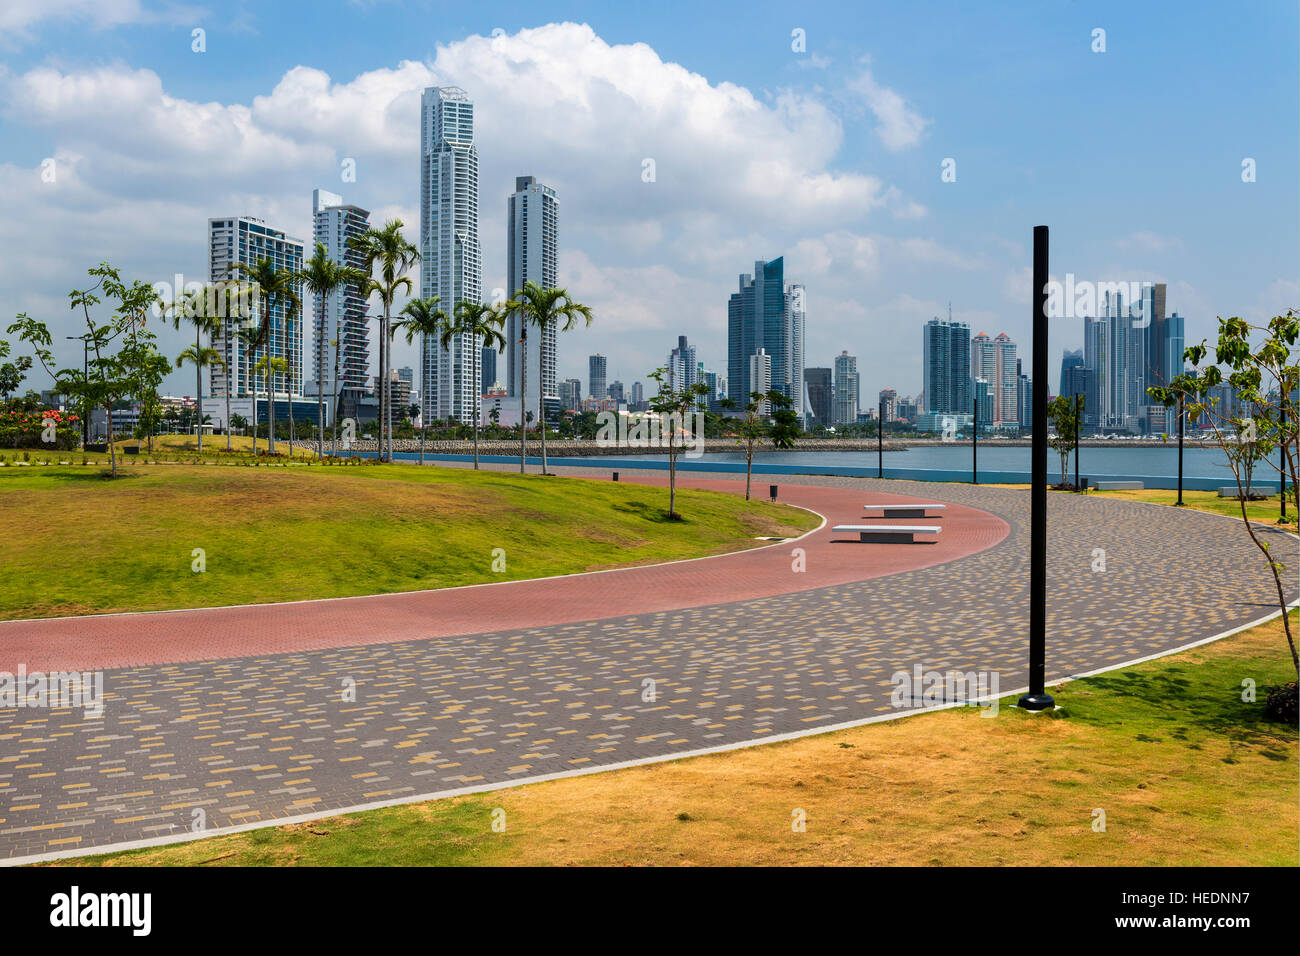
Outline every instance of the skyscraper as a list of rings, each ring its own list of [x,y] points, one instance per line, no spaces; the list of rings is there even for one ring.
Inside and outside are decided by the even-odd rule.
[[[750,356],[748,375],[751,388],[753,393],[766,395],[768,391],[772,390],[772,360],[764,348],[760,348]],[[757,414],[761,416],[770,414],[771,404],[765,397],[757,403]],[[743,405],[749,405],[748,395]]]
[[[859,397],[860,391],[860,380],[856,365],[856,356],[850,355],[846,350],[834,359],[834,422],[838,425],[856,423],[860,405]]]
[[[926,324],[923,331],[923,368],[925,412],[935,414],[971,414],[971,340],[969,326],[965,323],[941,320],[936,317]]]
[[[880,391],[878,397],[878,411],[883,422],[891,422],[896,420],[897,414],[897,393],[895,389],[885,388]]]
[[[581,380],[574,378],[568,378],[559,383],[558,388],[562,411],[575,411],[580,409],[582,400],[581,387]]]
[[[834,424],[832,417],[832,370],[827,367],[811,367],[805,369],[806,392],[810,410],[814,423],[825,427]]]
[[[1126,309],[1122,294],[1116,291],[1105,291],[1100,316],[1084,318],[1084,363],[1088,402],[1084,417],[1084,425],[1106,431],[1135,432],[1162,430],[1154,426],[1164,424],[1164,414],[1152,414],[1153,403],[1146,391],[1152,386],[1167,383],[1183,369],[1184,319],[1176,313],[1165,316],[1166,285],[1146,283],[1139,300]]]
[[[422,92],[420,221],[421,297],[439,296],[441,307],[450,314],[459,301],[481,302],[481,260],[478,232],[478,158],[474,140],[474,107],[465,91],[457,87],[428,87]],[[437,339],[427,342],[421,390],[422,414],[425,421],[440,418],[472,423],[480,381],[473,373],[482,345],[480,337],[457,334],[445,349]]]
[[[632,410],[641,410],[645,402],[644,389],[643,383],[637,381],[632,384],[629,405]]]
[[[484,345],[481,350],[480,367],[480,381],[481,393],[486,394],[497,382],[498,350]]]
[[[606,376],[607,360],[604,355],[598,353],[589,356],[589,396],[599,400],[605,398],[607,393],[607,380]]]
[[[363,391],[369,378],[367,300],[360,285],[349,283],[325,297],[316,296],[312,306],[314,346],[312,350],[314,380],[323,395],[331,399],[345,388]],[[344,204],[341,195],[315,188],[312,195],[314,242],[323,244],[331,260],[344,265],[364,269],[364,257],[349,245],[349,240],[362,234],[369,228],[369,212],[356,206]],[[333,414],[333,404],[327,401],[327,422]],[[335,362],[337,351],[337,380]]]
[[[696,349],[688,344],[688,336],[678,336],[678,345],[670,351],[667,363],[668,385],[675,390],[679,390],[693,386],[698,380],[698,364],[696,358]]]
[[[209,239],[210,279],[214,282],[247,278],[241,270],[230,270],[233,263],[255,266],[260,259],[269,259],[277,269],[297,272],[303,268],[304,241],[267,226],[263,220],[245,216],[209,219]],[[222,318],[212,344],[224,363],[213,367],[211,375],[213,395],[224,396],[230,388],[230,397],[251,397],[253,393],[253,370],[248,348],[236,331],[249,326],[256,328],[264,321],[262,297],[255,295],[250,299],[254,314],[246,320],[238,316]],[[277,384],[297,383],[300,389],[304,369],[302,313],[289,316],[289,303],[280,296],[271,300],[268,339],[257,349],[257,360],[268,354],[273,358],[284,358],[289,370],[278,378]],[[294,291],[300,295],[302,285],[294,283]],[[257,390],[265,392],[265,384],[260,383]]]
[[[555,190],[538,182],[534,176],[516,177],[515,192],[507,198],[507,293],[512,295],[529,280],[546,289],[557,286],[557,251],[558,199]],[[557,329],[553,326],[546,330],[541,345],[546,359],[539,370],[539,330],[535,327],[528,329],[528,345],[525,407],[536,416],[540,382],[547,406],[547,420],[554,420],[560,404],[556,383],[556,363]],[[507,368],[509,395],[517,400],[520,394],[524,357],[521,351],[522,318],[513,312],[507,320]]]
[[[771,386],[789,397],[802,417],[803,350],[805,317],[805,293],[802,285],[784,286],[783,257],[767,262],[755,261],[754,274],[740,274],[738,291],[730,296],[728,307],[728,389],[740,405],[747,404],[749,394],[756,390],[750,380],[751,357],[762,350],[771,364]]]

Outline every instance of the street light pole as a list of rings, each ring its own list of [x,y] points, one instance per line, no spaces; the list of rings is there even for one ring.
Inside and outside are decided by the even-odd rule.
[[[878,478],[883,478],[883,400],[878,402]]]
[[[1178,488],[1178,495],[1176,506],[1183,507],[1183,461],[1185,417],[1184,398],[1181,392],[1178,397]]]
[[[972,476],[973,484],[978,484],[978,465],[977,461],[978,431],[978,395],[973,397],[972,434]]]
[[[1081,491],[1079,476],[1079,448],[1081,428],[1082,423],[1081,419],[1080,398],[1079,393],[1074,393],[1075,419],[1075,430],[1076,434],[1074,452],[1074,488],[1076,493]]]
[[[1029,691],[1019,699],[1019,706],[1031,712],[1054,708],[1055,702],[1045,689],[1046,558],[1047,552],[1047,400],[1048,350],[1047,285],[1049,281],[1048,226],[1035,226],[1033,232],[1033,250],[1032,325],[1033,329],[1031,511]]]

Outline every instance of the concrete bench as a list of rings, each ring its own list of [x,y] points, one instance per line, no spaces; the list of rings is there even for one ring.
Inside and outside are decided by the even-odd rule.
[[[861,542],[876,543],[917,543],[916,535],[939,535],[943,529],[938,526],[892,525],[839,525],[832,529],[833,533],[859,534]]]
[[[1277,494],[1277,486],[1258,485],[1252,484],[1250,491],[1251,498],[1267,498]],[[1222,498],[1238,498],[1244,489],[1239,490],[1236,485],[1219,487],[1218,496]]]
[[[874,504],[868,503],[863,506],[865,510],[882,512],[882,517],[914,518],[935,517],[943,517],[940,515],[928,515],[927,511],[941,511],[945,509],[946,505],[938,503],[888,504]]]
[[[1141,481],[1099,481],[1096,482],[1096,489],[1100,491],[1129,490],[1144,490],[1144,483]]]

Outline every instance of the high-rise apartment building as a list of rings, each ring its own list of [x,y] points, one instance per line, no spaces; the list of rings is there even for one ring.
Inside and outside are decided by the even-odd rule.
[[[581,381],[576,378],[568,378],[559,383],[558,389],[562,411],[580,411],[582,398],[581,389]]]
[[[669,386],[676,391],[697,384],[699,367],[696,357],[696,349],[688,344],[688,336],[678,336],[678,345],[670,351],[667,362],[667,378]]]
[[[772,360],[764,348],[760,348],[750,357],[748,375],[752,393],[764,395],[773,388],[772,377]],[[759,416],[771,414],[771,403],[765,398],[758,402],[756,411]],[[750,399],[748,394],[742,407],[748,406]]]
[[[971,414],[971,340],[969,326],[964,322],[940,321],[937,317],[926,323],[923,332],[923,369],[925,412],[933,414]]]
[[[632,384],[630,398],[629,406],[631,410],[644,410],[645,402],[644,386],[642,382],[637,381]]]
[[[751,358],[761,350],[767,356],[771,366],[770,385],[790,398],[796,411],[803,415],[803,358],[806,317],[806,297],[803,285],[784,286],[783,257],[768,262],[756,261],[753,274],[740,274],[738,291],[730,296],[728,307],[728,388],[740,405],[747,404],[749,394],[757,390],[750,379]]]
[[[1152,412],[1153,403],[1146,391],[1151,387],[1167,383],[1183,370],[1184,318],[1176,313],[1166,316],[1166,285],[1149,283],[1144,285],[1139,301],[1126,306],[1121,292],[1109,291],[1104,292],[1100,316],[1084,318],[1084,382],[1088,397],[1084,418],[1085,428],[1114,432],[1140,433],[1163,430],[1166,416]]]
[[[891,388],[885,388],[880,391],[878,397],[878,412],[883,422],[887,423],[897,420],[897,404],[898,398],[896,390]]]
[[[860,380],[856,364],[856,356],[851,355],[845,350],[835,357],[833,364],[834,374],[834,424],[856,424],[860,407]]]
[[[474,106],[467,93],[458,87],[431,87],[424,89],[421,102],[420,293],[422,297],[438,296],[441,308],[450,314],[459,301],[481,302],[482,267],[478,231],[478,157],[474,139]],[[482,349],[481,337],[458,333],[445,349],[436,338],[425,344],[423,379],[420,390],[423,420],[449,419],[471,424],[481,384],[475,368]]]
[[[507,198],[507,293],[512,296],[529,280],[544,288],[555,288],[558,280],[557,261],[558,199],[555,190],[538,182],[534,176],[516,177],[515,192]],[[522,354],[522,316],[512,312],[507,321],[507,368],[509,396],[518,399],[523,381],[525,408],[536,416],[539,393],[545,396],[547,421],[554,420],[560,406],[556,374],[558,330],[552,325],[543,333],[534,326],[527,330],[527,357]],[[523,375],[523,364],[527,361],[526,380]]]
[[[828,367],[812,367],[805,369],[805,380],[808,405],[813,423],[826,427],[834,424],[832,416],[832,370]]]
[[[1013,427],[1017,425],[1016,345],[1005,332],[991,339],[985,332],[971,338],[970,376],[974,379],[983,379],[992,389],[992,418],[980,423],[992,427]]]
[[[498,363],[498,350],[488,346],[483,346],[481,350],[480,367],[480,385],[481,391],[484,395],[497,383]]]
[[[589,396],[598,400],[605,398],[607,393],[607,358],[603,355],[598,353],[589,356]]]
[[[269,316],[263,316],[263,300],[259,294],[250,298],[252,317],[231,316],[222,318],[211,345],[221,356],[222,364],[214,366],[211,373],[212,393],[219,396],[249,397],[254,395],[253,361],[247,344],[238,333],[249,328],[259,328],[269,318],[267,338],[257,349],[256,361],[266,355],[286,360],[288,371],[277,377],[277,392],[301,390],[304,368],[304,347],[303,324],[300,310],[290,316],[290,304],[282,297],[273,297],[269,304]],[[244,271],[230,268],[237,262],[254,267],[261,259],[269,259],[276,269],[297,272],[303,268],[304,242],[267,226],[263,220],[245,216],[210,219],[208,223],[210,280],[215,282],[247,279]],[[265,392],[265,384],[258,375],[257,392]],[[301,298],[301,285],[294,283],[294,290]]]
[[[310,305],[313,327],[312,363],[314,380],[323,395],[329,398],[336,396],[344,389],[364,390],[369,379],[369,363],[367,301],[361,284],[348,283],[326,296],[316,296]],[[345,205],[340,195],[316,188],[312,195],[314,242],[323,244],[330,260],[344,265],[364,269],[364,257],[349,244],[369,228],[369,212],[354,205]],[[326,402],[327,415],[333,416],[332,402]]]

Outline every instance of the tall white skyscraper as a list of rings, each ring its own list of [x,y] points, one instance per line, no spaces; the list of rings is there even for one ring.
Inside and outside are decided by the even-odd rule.
[[[803,284],[795,283],[787,286],[786,297],[787,318],[785,330],[787,337],[787,360],[782,369],[783,381],[778,384],[783,392],[793,400],[793,406],[806,428],[807,422],[807,411],[806,390],[804,386],[804,344],[806,317],[806,290]]]
[[[271,228],[262,220],[246,216],[209,219],[210,281],[246,280],[245,272],[229,269],[234,262],[252,266],[262,259],[270,259],[276,268],[296,272],[303,268],[304,241]],[[229,387],[231,397],[252,397],[253,382],[249,351],[237,332],[244,326],[259,327],[263,321],[261,296],[253,295],[251,302],[254,311],[251,319],[224,318],[213,340],[213,347],[221,356],[223,364],[214,367],[211,376],[213,395],[225,396]],[[288,373],[277,377],[277,392],[301,393],[304,367],[302,315],[299,311],[290,318],[287,302],[282,299],[270,303],[270,330],[268,338],[257,350],[257,359],[267,354],[287,360]],[[301,294],[301,283],[296,283],[295,292]],[[265,391],[264,384],[259,383],[258,390]]]
[[[313,325],[312,367],[314,380],[328,399],[334,399],[342,388],[365,389],[369,376],[368,325],[366,319],[367,302],[358,284],[348,284],[326,297],[317,296],[310,305]],[[364,233],[369,226],[369,212],[354,205],[345,205],[341,196],[321,189],[314,189],[312,197],[314,241],[324,244],[329,258],[335,262],[364,269],[364,256],[349,247],[349,239]],[[333,406],[327,401],[327,416],[332,416]]]
[[[450,315],[459,301],[482,302],[482,267],[478,233],[478,159],[474,139],[473,104],[464,90],[457,87],[427,87],[422,94],[421,148],[421,236],[421,297],[439,296],[439,307]],[[452,419],[469,424],[473,419],[477,389],[475,356],[481,347],[481,337],[457,335],[445,350],[436,339],[427,343],[420,393],[423,420]]]
[[[516,177],[516,191],[508,197],[507,267],[508,295],[512,296],[528,280],[546,288],[557,286],[557,243],[558,199],[554,190],[537,182],[534,176]],[[553,327],[547,330],[543,341],[545,361],[539,370],[538,329],[528,328],[528,345],[525,408],[538,418],[539,372],[548,408],[548,420],[555,416],[560,406],[556,377],[557,330]],[[509,395],[518,400],[521,386],[522,362],[520,316],[511,313],[507,323],[507,370]]]
[[[850,355],[846,350],[834,358],[834,415],[836,424],[852,424],[856,423],[860,407],[860,379],[856,364],[856,356]]]

